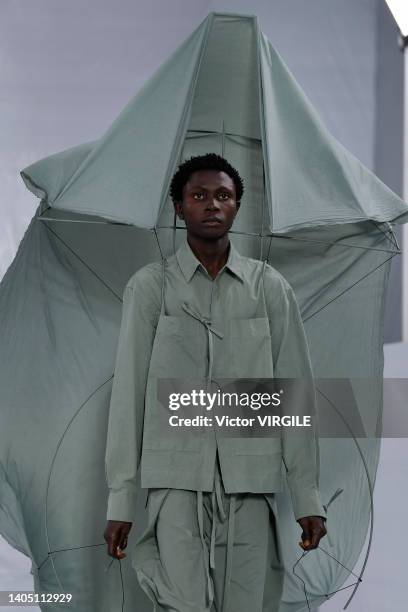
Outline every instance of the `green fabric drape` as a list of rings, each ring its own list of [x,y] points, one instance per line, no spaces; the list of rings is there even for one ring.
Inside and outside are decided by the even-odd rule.
[[[372,378],[370,388],[351,385],[363,424],[371,431],[381,421],[382,395],[384,302],[392,257],[400,252],[391,224],[408,222],[408,206],[332,136],[275,49],[261,32],[256,17],[212,12],[132,99],[101,138],[41,159],[20,172],[26,185],[41,201],[0,286],[0,420],[0,532],[12,546],[30,556],[36,589],[73,593],[73,604],[53,605],[52,610],[88,611],[149,610],[149,604],[136,583],[129,557],[104,569],[109,561],[103,539],[107,494],[104,459],[109,401],[121,313],[121,297],[126,281],[138,268],[173,252],[186,232],[180,221],[174,235],[172,204],[168,196],[169,181],[179,161],[194,154],[217,151],[238,168],[246,183],[246,192],[230,237],[243,255],[269,260],[291,284],[299,302],[316,378]],[[321,545],[346,567],[353,570],[372,528],[372,495],[380,448],[379,438],[320,440],[321,494],[327,507],[330,541],[324,538]],[[277,495],[278,524],[282,534],[285,577],[281,612],[300,612],[308,609],[302,583],[291,570],[301,553],[297,544],[301,528],[293,520],[288,489]],[[299,563],[310,603],[315,606],[346,583],[356,581],[349,571],[322,551],[312,551]],[[318,412],[337,416],[336,398],[317,388]],[[128,548],[143,527],[143,503]],[[353,587],[336,597],[351,596]],[[359,576],[365,565],[354,570]]]

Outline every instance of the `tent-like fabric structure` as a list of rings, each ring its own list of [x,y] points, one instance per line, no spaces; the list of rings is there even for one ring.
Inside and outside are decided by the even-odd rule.
[[[129,555],[109,565],[103,534],[106,522],[107,488],[103,469],[109,401],[121,314],[122,291],[127,280],[139,267],[172,253],[186,232],[180,221],[173,240],[173,208],[168,193],[170,179],[181,159],[211,151],[222,154],[242,173],[247,189],[230,237],[242,254],[267,260],[285,276],[296,292],[306,330],[316,379],[352,378],[352,393],[367,432],[378,431],[382,411],[383,311],[391,259],[399,250],[391,225],[408,221],[408,206],[331,136],[276,50],[261,32],[255,16],[211,13],[133,98],[102,137],[38,161],[20,172],[26,185],[41,201],[0,287],[0,380],[1,396],[0,459],[0,532],[12,546],[30,557],[36,590],[73,593],[72,604],[52,605],[52,610],[94,611],[150,610],[150,603],[139,588]],[[353,438],[349,431],[344,437],[320,440],[321,492],[327,508],[329,537],[321,541],[322,550],[311,551],[292,569],[301,554],[298,542],[301,529],[293,517],[288,489],[277,494],[278,524],[286,572],[281,612],[300,612],[323,602],[330,594],[354,579],[349,570],[353,569],[372,530],[372,495],[380,448],[379,437]],[[342,420],[340,402],[318,386],[318,413]],[[127,552],[144,526],[143,495]],[[363,580],[364,565],[353,570]],[[370,379],[369,387],[357,382]]]

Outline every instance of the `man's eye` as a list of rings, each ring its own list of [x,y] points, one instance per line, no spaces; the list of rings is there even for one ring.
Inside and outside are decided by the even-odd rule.
[[[230,194],[227,192],[221,192],[219,195],[220,198],[221,196],[221,199],[228,199],[230,198]]]
[[[196,199],[202,199],[203,195],[202,193],[196,193],[192,195],[194,196],[193,197]]]

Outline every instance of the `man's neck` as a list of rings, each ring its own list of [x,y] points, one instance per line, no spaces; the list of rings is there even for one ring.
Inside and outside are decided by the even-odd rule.
[[[228,235],[227,233],[219,239],[210,241],[202,240],[192,235],[187,235],[187,241],[194,254],[199,260],[212,278],[215,278],[227,261],[230,247],[230,243]]]

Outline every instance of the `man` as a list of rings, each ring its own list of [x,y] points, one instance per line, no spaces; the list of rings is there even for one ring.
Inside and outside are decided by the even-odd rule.
[[[234,378],[311,377],[310,359],[299,311],[291,286],[271,265],[240,255],[227,236],[238,212],[244,187],[237,170],[217,154],[206,154],[184,162],[173,177],[170,190],[177,216],[185,222],[187,235],[177,252],[163,265],[155,263],[147,265],[130,278],[125,289],[122,322],[112,391],[106,454],[106,472],[110,491],[105,534],[109,556],[122,559],[135,512],[137,471],[140,463],[142,486],[148,489],[148,526],[136,545],[133,563],[141,585],[157,609],[177,612],[208,611],[246,610],[275,612],[279,605],[283,575],[273,510],[273,493],[281,489],[280,474],[283,461],[296,519],[303,530],[301,546],[306,551],[316,548],[326,532],[324,522],[327,517],[318,493],[318,452],[316,439],[290,438],[283,434],[282,439],[218,437],[213,431],[169,439],[157,425],[160,416],[155,399],[157,378]]]

